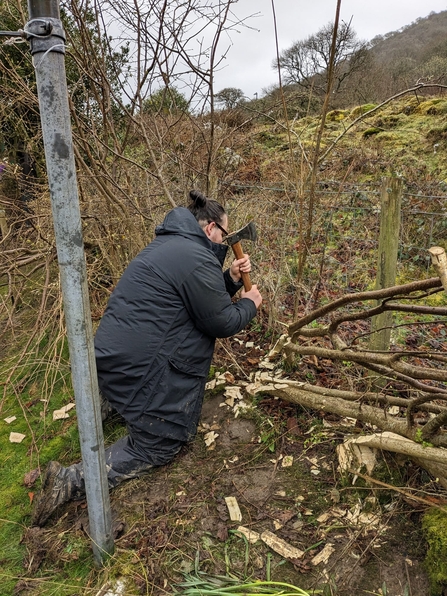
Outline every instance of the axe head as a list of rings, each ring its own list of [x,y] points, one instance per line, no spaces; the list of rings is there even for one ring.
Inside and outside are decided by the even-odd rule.
[[[257,237],[256,227],[253,220],[240,229],[228,235],[225,240],[229,246],[231,246],[242,240],[247,240],[256,241]]]

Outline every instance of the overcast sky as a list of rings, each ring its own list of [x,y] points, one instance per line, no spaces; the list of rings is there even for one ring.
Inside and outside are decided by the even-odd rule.
[[[262,90],[278,82],[278,75],[271,69],[271,64],[276,55],[272,7],[272,0],[240,0],[234,7],[234,12],[240,19],[258,13],[246,22],[253,28],[238,27],[238,32],[231,33],[231,40],[222,38],[221,50],[233,43],[224,62],[225,68],[215,75],[215,90],[219,91],[226,87],[240,88],[248,98],[252,98],[255,93],[262,94]],[[341,19],[345,21],[352,19],[352,25],[360,39],[368,41],[377,35],[394,31],[413,22],[420,17],[426,17],[432,12],[440,12],[447,9],[447,0],[342,0],[341,9]],[[280,52],[289,47],[296,41],[304,39],[335,18],[336,0],[275,0],[275,9]]]

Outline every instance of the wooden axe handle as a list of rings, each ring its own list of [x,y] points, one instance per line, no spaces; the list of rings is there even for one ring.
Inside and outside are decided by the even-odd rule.
[[[236,259],[241,259],[245,256],[244,255],[240,241],[235,243],[231,245]],[[241,272],[241,276],[244,286],[245,291],[247,291],[251,290],[252,286],[249,273]]]

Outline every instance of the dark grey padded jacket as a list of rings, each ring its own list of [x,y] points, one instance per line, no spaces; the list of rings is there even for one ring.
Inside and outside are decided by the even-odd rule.
[[[100,389],[114,407],[135,427],[159,436],[186,441],[194,436],[201,410],[205,384],[212,358],[216,338],[234,335],[244,328],[256,314],[256,305],[249,299],[241,299],[233,304],[231,297],[243,284],[233,282],[228,271],[221,273],[227,247],[210,241],[188,209],[178,207],[169,212],[164,221],[156,230],[156,238],[128,266],[111,296],[95,337],[95,349]]]

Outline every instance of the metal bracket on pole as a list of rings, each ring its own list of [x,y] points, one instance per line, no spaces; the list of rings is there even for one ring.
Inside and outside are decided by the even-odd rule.
[[[46,51],[54,47],[54,51],[65,54],[65,33],[61,21],[58,19],[48,17],[46,18],[36,18],[31,20],[26,24],[25,29],[21,29],[17,31],[0,31],[0,36],[13,37],[20,37],[29,41],[32,55],[39,52]]]
[[[113,539],[109,496],[95,356],[80,211],[64,58],[64,48],[65,36],[59,14],[59,0],[28,0],[28,5],[30,20],[23,31],[30,43],[36,74],[36,80],[55,233],[70,356],[71,372],[75,397],[89,518],[89,525],[93,551],[97,563],[102,564],[113,552]]]
[[[51,50],[60,53],[65,54],[65,42],[66,38],[61,21],[58,19],[47,17],[49,18],[35,18],[30,20],[26,25],[24,32],[25,37],[29,41],[32,56],[37,53],[44,52]]]

